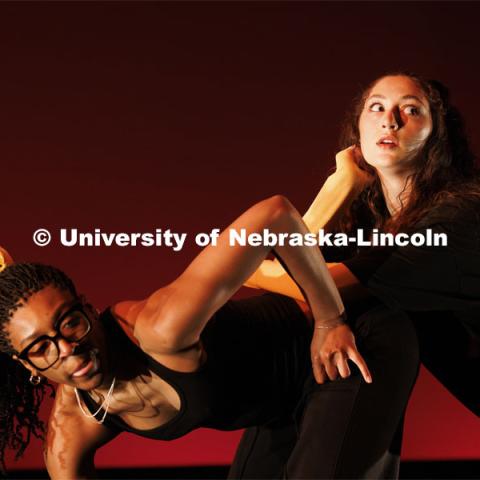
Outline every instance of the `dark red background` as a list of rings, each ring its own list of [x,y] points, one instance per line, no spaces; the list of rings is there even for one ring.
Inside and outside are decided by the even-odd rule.
[[[333,165],[341,119],[357,89],[384,71],[403,68],[445,81],[465,115],[476,151],[479,145],[478,124],[480,72],[477,47],[480,4],[466,2],[318,3],[79,3],[20,3],[0,5],[0,141],[2,221],[0,241],[18,260],[39,260],[59,266],[73,276],[79,287],[100,308],[122,299],[141,298],[179,274],[197,251],[191,235],[224,225],[250,204],[273,193],[285,193],[300,210],[305,210]],[[480,457],[479,421],[455,401],[427,373],[422,373],[408,411],[404,449],[405,459]],[[204,429],[172,443],[147,441],[125,434],[98,454],[99,466],[206,464],[229,463],[240,433],[222,433]],[[54,232],[61,227],[76,227],[84,231],[100,228],[108,232],[131,232],[167,228],[191,234],[185,250],[176,254],[167,248],[65,248],[56,243],[42,249],[32,244],[32,232],[41,226]],[[35,441],[18,467],[38,467],[42,465],[39,443]]]

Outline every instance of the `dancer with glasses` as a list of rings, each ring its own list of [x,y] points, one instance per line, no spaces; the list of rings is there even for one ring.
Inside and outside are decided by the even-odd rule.
[[[327,266],[316,248],[284,248],[276,252],[281,262],[264,262],[268,248],[206,248],[178,279],[142,301],[117,303],[99,315],[85,302],[82,309],[87,319],[74,333],[57,320],[80,299],[71,281],[56,269],[34,265],[12,265],[0,274],[0,345],[5,357],[7,388],[2,390],[2,452],[8,444],[21,452],[29,434],[39,434],[38,408],[44,384],[30,388],[25,379],[37,383],[42,376],[59,384],[47,436],[47,465],[52,477],[94,477],[93,460],[95,451],[122,431],[164,440],[177,438],[200,426],[228,430],[247,427],[231,468],[228,478],[395,478],[398,474],[402,419],[418,369],[418,340],[410,317],[442,319],[448,328],[430,330],[421,352],[452,379],[447,363],[474,373],[476,330],[478,293],[478,245],[472,231],[478,231],[475,203],[480,197],[471,157],[450,105],[436,85],[410,75],[390,75],[375,81],[362,95],[353,110],[348,146],[337,158],[338,166],[304,217],[312,231],[324,226],[349,232],[360,226],[395,231],[405,228],[412,233],[423,227],[448,228],[452,235],[448,250],[441,252],[411,247],[362,252],[324,251],[334,263]],[[278,197],[240,217],[234,224],[254,232],[274,222],[279,231],[309,232],[288,203]],[[296,301],[274,293],[235,302],[227,300],[243,282],[295,297]],[[459,371],[453,391],[475,410],[475,389]],[[38,350],[24,352],[30,343],[45,335]],[[308,300],[314,319],[311,323],[303,299]],[[453,351],[456,355],[443,357],[437,352]],[[419,184],[429,192],[425,198]],[[81,337],[90,322],[91,330]],[[29,374],[16,368],[21,364]]]
[[[60,358],[60,353],[59,340],[62,339],[68,342],[76,344],[82,341],[87,336],[91,329],[91,322],[81,303],[78,303],[64,313],[55,321],[54,330],[57,332],[55,336],[43,335],[38,337],[18,354],[17,359],[25,361],[33,368],[41,372],[45,371],[54,365]]]
[[[370,386],[361,399],[369,404],[367,412],[364,405],[352,416],[347,414],[347,423],[354,425],[373,420],[393,435],[403,412],[417,369],[414,332],[410,324],[391,320],[387,328],[373,315],[354,315],[346,325],[342,303],[318,248],[284,247],[275,252],[292,274],[312,306],[274,293],[237,301],[227,299],[247,279],[269,251],[264,247],[227,247],[224,232],[217,247],[207,247],[178,279],[139,302],[128,301],[115,304],[100,314],[79,295],[69,277],[53,267],[35,264],[13,264],[0,273],[0,309],[2,362],[6,365],[2,409],[2,453],[7,445],[22,453],[31,434],[41,435],[38,407],[46,390],[45,378],[59,384],[49,423],[45,449],[47,467],[52,478],[95,478],[94,452],[124,430],[153,439],[172,440],[200,426],[226,430],[248,428],[230,470],[229,478],[279,478],[287,473],[286,466],[308,473],[307,464],[289,460],[305,417],[316,382],[312,370],[324,372],[335,370],[345,381],[350,375]],[[268,227],[272,231],[308,233],[297,212],[282,197],[275,197],[253,207],[230,226],[255,231]],[[382,436],[368,445],[377,464],[372,471],[372,456],[359,457],[357,445],[344,451],[345,463],[359,476],[396,476],[398,462],[389,435]],[[331,476],[331,465],[336,455],[330,451],[342,447],[343,418],[339,425],[311,423],[329,438],[330,447],[317,452],[316,478]],[[346,344],[340,350],[333,345],[329,356],[318,356],[319,343],[328,343],[329,331],[343,336]],[[357,349],[351,328],[375,369],[381,361],[382,371],[372,384],[369,369]],[[342,404],[327,410],[343,416]],[[398,360],[398,341],[402,340],[404,357]],[[345,159],[344,168],[355,168],[354,164]],[[374,340],[367,343],[370,332],[375,332]],[[257,436],[251,427],[259,428]]]
[[[227,302],[270,251],[270,247],[230,246],[227,230],[220,235],[217,245],[206,247],[193,261],[180,277],[143,300],[122,302],[100,314],[78,295],[72,282],[61,272],[53,267],[36,264],[12,264],[0,272],[0,296],[1,348],[14,364],[24,366],[34,388],[45,378],[59,384],[49,426],[46,450],[47,467],[52,478],[76,478],[94,475],[93,458],[95,450],[125,429],[148,437],[170,439],[179,437],[200,426],[231,430],[274,421],[293,411],[299,399],[303,380],[309,369],[309,340],[313,326],[322,332],[343,323],[344,306],[317,247],[277,247],[274,252],[298,282],[309,302],[312,316],[307,315],[294,301],[274,295],[247,301]],[[252,207],[231,224],[230,229],[259,232],[266,228],[275,233],[308,233],[299,214],[285,198],[276,195]],[[39,423],[30,423],[27,411],[18,408],[9,415],[2,415],[2,453],[6,446],[24,447],[24,439],[19,432],[24,426],[27,436],[39,433]],[[40,395],[22,388],[18,377],[13,384],[2,386],[2,395],[26,395],[35,414],[38,410]],[[371,381],[367,366],[357,350],[353,340],[344,354],[359,367],[366,381]]]

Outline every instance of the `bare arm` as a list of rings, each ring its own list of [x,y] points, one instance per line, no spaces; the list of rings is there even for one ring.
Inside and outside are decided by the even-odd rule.
[[[338,153],[336,157],[337,170],[327,180],[309,208],[303,218],[310,231],[317,232],[322,228],[328,230],[334,229],[342,216],[348,209],[353,201],[373,179],[357,166],[358,150],[353,146]],[[358,365],[366,381],[371,382],[371,376],[363,360],[357,350],[353,334],[347,325],[341,325],[332,329],[315,329],[311,345],[311,356],[314,375],[318,383],[323,383],[327,377],[333,381],[339,375],[345,378],[351,374],[347,359],[351,360]],[[259,288],[289,296],[297,300],[304,301],[304,294],[277,260],[265,260],[249,279],[245,282],[245,286]],[[341,263],[335,264],[331,263],[326,265],[343,299],[352,300],[370,295],[368,290],[361,285],[353,274]]]
[[[271,248],[263,246],[230,246],[229,241],[229,229],[239,231],[244,228],[247,233],[260,232],[267,228],[274,233],[309,233],[299,214],[284,197],[275,196],[253,206],[232,223],[229,228],[220,235],[217,246],[208,246],[199,254],[180,277],[166,287],[159,290],[150,297],[139,314],[135,326],[135,335],[144,349],[153,353],[164,353],[177,352],[190,347],[199,341],[200,334],[210,318],[241,286],[268,254]],[[285,264],[306,295],[316,322],[326,322],[337,319],[344,309],[340,296],[330,275],[320,251],[315,247],[297,247],[286,246],[276,248],[275,252]]]
[[[44,452],[45,461],[49,475],[54,480],[98,478],[94,465],[94,457],[96,450],[116,436],[116,432],[83,416],[77,404],[73,388],[62,385],[58,387],[55,402],[50,416]]]
[[[200,334],[210,318],[237,290],[260,264],[269,252],[270,247],[233,246],[228,243],[229,229],[239,230],[244,229],[249,233],[260,232],[266,229],[274,233],[295,233],[306,234],[308,231],[299,214],[284,197],[275,196],[252,207],[231,224],[229,228],[220,235],[217,246],[206,247],[194,260],[180,277],[169,285],[157,291],[145,301],[129,307],[130,312],[136,310],[134,332],[142,348],[153,356],[170,356],[176,359],[194,351],[200,342]],[[318,247],[296,247],[287,246],[274,249],[304,293],[309,304],[319,332],[338,330],[339,318],[344,310],[340,296]],[[367,366],[355,347],[353,339],[340,350],[335,342],[319,356],[317,350],[312,350],[312,360],[317,381],[321,383],[326,380],[325,370],[331,379],[336,375],[337,369],[332,360],[335,353],[336,362],[342,375],[347,371],[345,366],[347,358],[353,360],[360,369],[366,381],[371,381]],[[324,334],[315,336],[322,339]]]
[[[336,156],[336,171],[331,175],[327,179],[305,214],[302,218],[311,232],[316,232],[321,229],[331,230],[336,227],[340,219],[350,206],[353,201],[371,181],[370,175],[365,171],[359,168],[357,164],[357,159],[359,154],[356,147],[350,147],[339,152]]]
[[[315,233],[322,229],[330,230],[336,226],[340,218],[347,210],[353,201],[371,180],[368,174],[357,166],[355,159],[356,154],[354,149],[351,147],[338,153],[336,157],[337,170],[326,181],[303,217],[305,223],[310,231]],[[305,300],[301,291],[279,262],[275,260],[265,260],[244,285],[253,288],[260,288],[285,295],[303,301]],[[353,275],[349,275],[349,271],[340,264],[327,264],[337,286],[340,290],[343,298],[344,294],[356,296],[362,295],[362,289]],[[354,288],[357,283],[358,288]]]

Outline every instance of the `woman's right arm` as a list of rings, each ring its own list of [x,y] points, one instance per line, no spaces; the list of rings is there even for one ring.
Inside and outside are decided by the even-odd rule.
[[[303,217],[304,221],[310,232],[316,233],[321,229],[330,230],[334,229],[342,215],[347,211],[353,201],[372,180],[368,173],[358,167],[356,158],[358,154],[355,147],[350,147],[336,154],[336,172],[330,175]],[[302,293],[296,284],[277,260],[265,260],[249,279],[245,282],[245,286],[253,288],[259,288],[288,296],[297,300],[305,301]],[[347,269],[342,269],[341,264],[327,264],[338,288],[343,289],[342,298],[344,292],[350,293],[351,288],[356,281],[349,273]]]
[[[72,387],[62,385],[58,387],[52,411],[50,416],[44,450],[44,458],[49,475],[53,480],[78,479],[87,479],[98,478],[94,465],[94,457],[97,449],[114,438],[118,433],[101,424],[97,423],[82,415],[76,400],[75,394]]]
[[[308,230],[297,211],[288,200],[280,196],[274,196],[253,206],[236,219],[218,238],[216,245],[209,245],[196,257],[182,274],[168,286],[161,288],[140,304],[135,321],[134,333],[142,348],[152,355],[175,355],[195,347],[200,340],[200,334],[211,317],[242,285],[273,248],[262,244],[257,246],[233,244],[229,241],[229,232],[243,230],[249,234],[257,234],[266,230],[274,234],[307,234]],[[314,246],[293,246],[277,244],[274,248],[276,254],[286,266],[295,280],[305,293],[317,326],[321,329],[328,329],[339,323],[344,311],[343,303],[319,249]],[[319,381],[325,381],[324,368],[328,373],[337,370],[328,351],[321,358],[313,351],[312,362]],[[341,354],[354,361],[368,380],[368,368],[352,343]]]

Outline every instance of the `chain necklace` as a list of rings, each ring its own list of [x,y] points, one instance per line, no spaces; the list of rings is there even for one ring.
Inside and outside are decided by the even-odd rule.
[[[74,388],[75,393],[79,407],[84,416],[93,419],[96,423],[100,424],[104,423],[104,421],[108,412],[109,407],[111,399],[114,389],[116,378],[114,376],[112,383],[104,400],[95,413],[91,414],[91,413],[85,411],[82,405],[80,397],[77,388]],[[104,408],[104,414],[100,420],[94,417]]]

